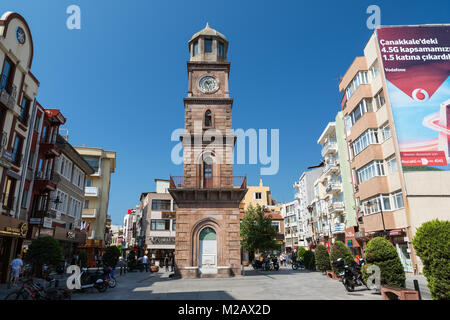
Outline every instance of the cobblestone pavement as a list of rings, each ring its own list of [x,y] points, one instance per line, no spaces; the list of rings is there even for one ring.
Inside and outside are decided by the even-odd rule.
[[[223,279],[208,278],[204,279],[177,279],[169,278],[169,273],[161,272],[156,273],[134,272],[121,276],[117,274],[117,287],[108,289],[105,293],[99,293],[94,288],[84,293],[74,293],[72,300],[113,300],[140,299],[195,300],[201,299],[224,300],[242,299],[257,300],[286,299],[291,300],[325,299],[350,300],[380,300],[381,296],[361,287],[348,294],[341,282],[327,278],[319,272],[311,272],[302,270],[294,271],[286,266],[277,271],[255,271],[250,268],[245,268],[245,276]]]

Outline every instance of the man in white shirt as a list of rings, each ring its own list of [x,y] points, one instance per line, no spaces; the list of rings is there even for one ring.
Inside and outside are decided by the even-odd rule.
[[[16,282],[20,275],[20,272],[23,266],[23,262],[20,258],[20,254],[18,254],[16,258],[10,263],[11,267],[11,276],[13,280],[13,286],[17,285],[16,284]]]
[[[145,268],[146,272],[148,272],[148,259],[147,255],[144,254],[143,258],[142,256],[142,262]]]

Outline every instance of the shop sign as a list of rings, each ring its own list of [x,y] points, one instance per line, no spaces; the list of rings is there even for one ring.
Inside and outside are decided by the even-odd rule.
[[[176,218],[176,212],[162,212],[161,217],[163,219],[172,219]]]
[[[349,247],[353,247],[353,245],[352,240],[347,240],[347,246]]]
[[[15,235],[18,236],[25,237],[28,231],[28,224],[26,223],[22,223],[18,226],[20,227],[5,227],[5,230],[0,232],[3,234]]]
[[[75,233],[72,231],[68,231],[66,235],[68,239],[75,239]]]
[[[175,244],[175,237],[150,237],[152,244]]]
[[[43,226],[46,228],[52,228],[52,219],[48,217],[44,217],[43,222]]]
[[[42,218],[30,218],[30,224],[40,225],[42,220],[40,219]]]

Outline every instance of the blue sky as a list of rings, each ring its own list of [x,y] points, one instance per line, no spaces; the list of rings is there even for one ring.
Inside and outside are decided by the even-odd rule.
[[[187,41],[209,21],[211,27],[226,35],[230,43],[228,58],[231,63],[230,89],[233,100],[233,128],[280,129],[280,168],[277,175],[263,177],[264,184],[270,185],[274,197],[279,201],[292,201],[294,192],[292,185],[304,169],[321,161],[317,139],[328,122],[333,120],[340,107],[341,95],[338,90],[338,77],[344,74],[356,55],[360,55],[372,32],[366,26],[366,8],[372,4],[380,5],[382,25],[393,25],[433,23],[449,23],[450,1],[219,1],[157,1],[131,0],[125,1],[1,0],[0,12],[15,11],[24,16],[30,26],[34,42],[34,57],[32,71],[41,82],[38,99],[46,108],[60,108],[66,117],[71,145],[99,147],[117,152],[117,168],[112,177],[109,208],[114,224],[121,224],[127,209],[138,204],[140,192],[154,191],[154,179],[182,174],[182,167],[171,164],[170,153],[174,144],[170,140],[171,131],[184,126],[183,100],[187,91],[186,62],[189,58]],[[71,3],[81,7],[81,30],[66,29],[66,9]],[[260,165],[234,165],[234,175],[247,175],[250,186],[259,183]]]

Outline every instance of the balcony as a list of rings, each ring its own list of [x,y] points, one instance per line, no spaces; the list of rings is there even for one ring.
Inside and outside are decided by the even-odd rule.
[[[55,172],[50,172],[36,171],[35,174],[35,186],[43,193],[56,190],[56,186],[60,181],[60,176]]]
[[[332,202],[329,206],[329,213],[336,213],[343,212],[344,210],[344,204],[345,203],[336,201],[337,202]]]
[[[326,190],[326,192],[329,193],[337,193],[342,191],[342,183],[338,182],[331,182],[327,185]]]
[[[54,137],[41,139],[40,144],[40,152],[41,152],[48,158],[56,157],[61,155],[61,151],[56,145],[56,136]]]
[[[14,84],[10,85],[8,85],[6,76],[2,75],[0,79],[0,102],[4,105],[9,109],[14,112],[15,106],[15,102],[17,94],[17,88]]]
[[[95,219],[97,216],[97,209],[95,208],[91,209],[83,209],[82,212],[82,218],[89,219]]]
[[[170,189],[231,189],[246,189],[246,176],[227,176],[223,177],[219,176],[214,176],[207,178],[202,179],[196,176],[192,177],[176,176],[170,176]]]
[[[329,154],[338,152],[337,151],[337,143],[335,142],[329,142],[323,146],[322,151],[321,150],[322,157],[324,157]]]
[[[324,169],[324,174],[329,175],[334,173],[338,173],[340,170],[339,166],[337,161],[332,161],[334,162],[327,163]]]
[[[343,223],[337,223],[339,224],[334,224],[332,225],[331,230],[333,234],[340,233],[344,233],[345,231],[345,224]]]
[[[89,186],[91,187],[85,187],[85,196],[88,197],[98,197],[100,192],[98,187]]]

